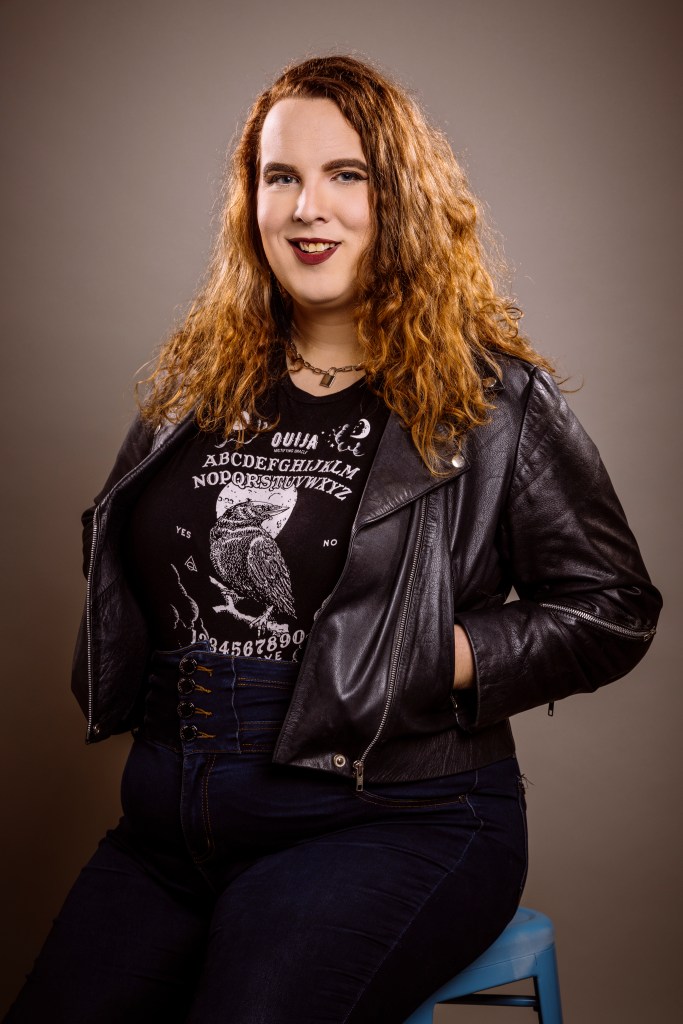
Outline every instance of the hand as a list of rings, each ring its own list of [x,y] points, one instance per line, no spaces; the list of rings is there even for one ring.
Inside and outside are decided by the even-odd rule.
[[[457,690],[471,688],[474,683],[475,670],[473,652],[467,634],[461,626],[455,624],[454,629],[455,651],[455,675],[453,688]]]

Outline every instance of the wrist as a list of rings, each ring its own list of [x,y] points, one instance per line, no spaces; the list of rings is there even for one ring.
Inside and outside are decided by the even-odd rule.
[[[455,671],[453,685],[453,690],[462,690],[474,687],[475,671],[473,651],[468,637],[464,629],[456,624],[454,628],[455,662]]]

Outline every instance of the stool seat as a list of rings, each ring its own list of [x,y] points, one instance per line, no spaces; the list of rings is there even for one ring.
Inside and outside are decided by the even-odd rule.
[[[520,907],[512,920],[498,938],[479,958],[436,991],[406,1020],[404,1024],[432,1024],[435,1005],[459,1003],[533,1007],[539,1014],[539,1024],[562,1024],[562,1018],[555,948],[554,928],[551,920],[545,915],[529,908]],[[534,979],[534,994],[526,996],[481,993],[485,990],[526,978]]]

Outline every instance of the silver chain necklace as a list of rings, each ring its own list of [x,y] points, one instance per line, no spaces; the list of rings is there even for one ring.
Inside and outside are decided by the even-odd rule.
[[[288,346],[296,369],[302,366],[314,373],[322,377],[319,383],[321,387],[330,388],[338,373],[343,373],[364,370],[363,364],[355,364],[342,367],[332,366],[326,370],[314,366],[303,358],[292,341],[290,341]]]

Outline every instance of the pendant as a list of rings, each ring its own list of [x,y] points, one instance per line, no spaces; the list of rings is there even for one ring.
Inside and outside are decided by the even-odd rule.
[[[331,369],[323,374],[320,381],[320,386],[327,388],[329,388],[335,379],[336,375],[336,368],[332,367]]]

